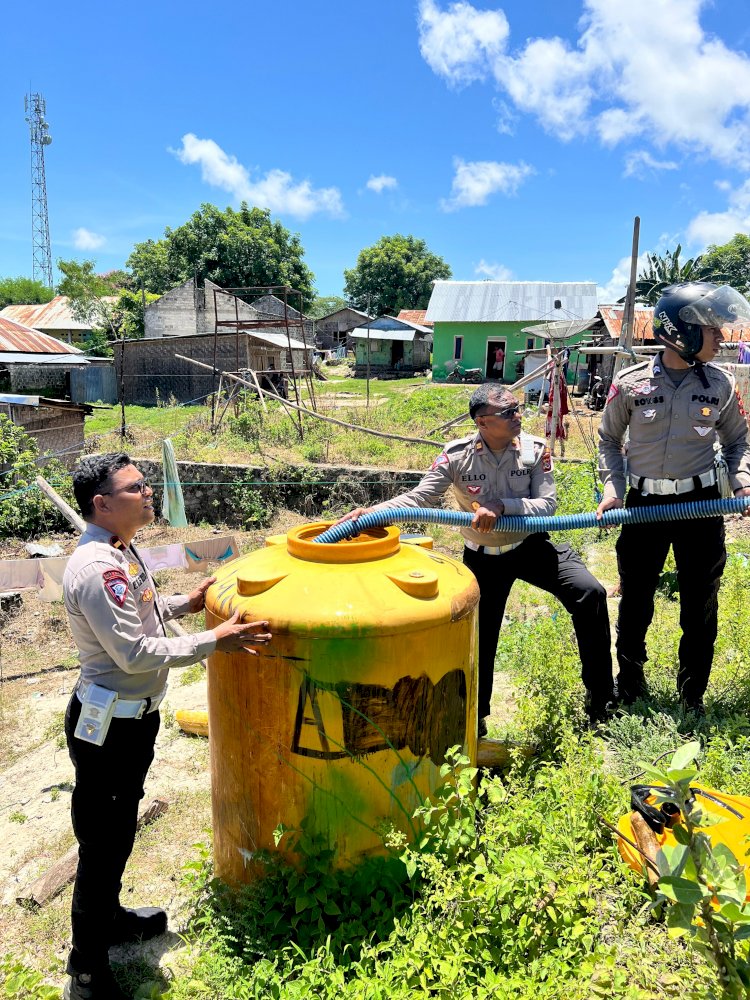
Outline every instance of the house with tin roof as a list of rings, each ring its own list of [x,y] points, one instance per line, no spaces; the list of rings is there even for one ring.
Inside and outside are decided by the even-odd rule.
[[[427,327],[391,316],[381,316],[352,330],[351,335],[355,344],[355,377],[362,377],[368,373],[374,375],[407,376],[429,368],[432,343],[432,331]]]
[[[597,295],[595,282],[553,282],[435,281],[424,321],[433,324],[433,379],[441,383],[457,362],[464,369],[479,369],[483,378],[496,378],[511,383],[516,379],[516,368],[524,352],[545,346],[545,337],[526,331],[533,324],[557,324],[563,337],[566,329],[573,331],[565,340],[574,345],[584,336],[597,314]],[[498,348],[504,352],[503,367],[499,372],[495,367]]]
[[[74,316],[68,296],[56,296],[49,303],[28,305],[9,305],[0,311],[0,317],[11,320],[24,326],[46,334],[68,344],[85,340],[92,331],[92,324],[79,320]],[[101,300],[106,306],[117,302],[117,296],[106,296]],[[106,327],[106,320],[102,315],[101,326]]]

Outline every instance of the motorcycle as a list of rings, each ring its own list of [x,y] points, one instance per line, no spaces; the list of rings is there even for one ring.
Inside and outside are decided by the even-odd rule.
[[[450,382],[473,383],[480,383],[484,381],[483,373],[481,368],[465,368],[455,361],[452,366],[446,365],[446,381]]]

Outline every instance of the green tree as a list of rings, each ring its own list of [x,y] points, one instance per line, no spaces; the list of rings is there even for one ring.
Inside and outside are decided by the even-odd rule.
[[[137,243],[126,264],[149,292],[160,294],[195,276],[200,281],[207,279],[223,287],[287,285],[301,291],[303,299],[303,312],[312,303],[315,293],[313,285],[314,275],[303,261],[304,251],[298,234],[293,234],[279,222],[271,219],[270,210],[249,207],[244,201],[238,211],[229,207],[222,211],[212,204],[204,204],[187,222],[175,229],[167,228],[162,240]]]
[[[451,267],[440,257],[429,251],[425,242],[410,235],[383,236],[376,244],[359,252],[355,268],[344,271],[345,293],[356,307],[375,315],[394,314],[405,308],[415,309],[426,308],[431,294],[433,281],[451,278]]]
[[[339,296],[331,295],[333,296],[315,296],[311,306],[307,309],[307,316],[311,319],[319,319],[341,309],[346,308],[349,304],[347,300]]]
[[[58,286],[58,293],[69,298],[71,310],[76,319],[86,324],[93,330],[103,330],[114,338],[118,335],[114,302],[105,300],[113,298],[113,287],[105,276],[95,274],[95,261],[87,260],[81,262],[74,260],[65,261],[59,258],[57,266],[63,277]]]
[[[652,305],[656,305],[665,287],[671,284],[699,280],[717,280],[712,277],[713,271],[706,267],[703,257],[699,256],[680,262],[682,248],[679,243],[673,251],[667,251],[663,256],[650,252],[646,254],[647,263],[638,276],[636,282],[636,301]]]
[[[10,277],[0,278],[0,308],[10,305],[21,304],[40,304],[49,302],[55,295],[54,290],[48,287],[41,282],[31,278],[19,276],[14,278]]]
[[[701,269],[705,271],[706,275],[715,275],[714,280],[720,280],[729,284],[745,295],[750,289],[750,235],[738,233],[724,245],[710,245],[701,259]]]

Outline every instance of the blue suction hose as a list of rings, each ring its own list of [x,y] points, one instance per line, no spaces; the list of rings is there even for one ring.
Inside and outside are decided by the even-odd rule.
[[[621,509],[612,509],[604,512],[600,520],[591,512],[560,516],[533,516],[511,515],[498,517],[494,530],[511,533],[527,533],[569,530],[624,524],[652,523],[665,521],[695,519],[742,512],[750,505],[750,497],[735,497]],[[469,526],[474,515],[468,512],[438,509],[408,508],[392,508],[362,515],[355,521],[350,520],[330,527],[313,540],[320,544],[333,543],[353,537],[368,528],[384,526],[396,522],[424,522],[459,527]]]

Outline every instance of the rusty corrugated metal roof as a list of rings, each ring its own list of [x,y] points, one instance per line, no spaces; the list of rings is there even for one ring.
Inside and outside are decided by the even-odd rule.
[[[6,317],[26,326],[39,330],[84,331],[91,329],[91,324],[83,323],[75,318],[69,304],[69,299],[65,296],[57,296],[48,303],[32,305],[16,305],[6,306],[0,313],[0,317]],[[116,301],[116,297],[104,297],[103,302],[112,303]]]
[[[649,306],[636,305],[634,313],[634,327],[632,343],[641,343],[645,341],[654,341],[652,325],[653,325],[653,308]],[[603,305],[599,307],[599,313],[607,330],[613,339],[619,339],[622,328],[624,305],[620,304],[613,305]]]
[[[59,355],[63,354],[80,355],[84,352],[53,337],[15,321],[5,315],[4,309],[0,316],[0,351],[36,354],[50,354]]]
[[[427,309],[417,310],[402,309],[399,313],[397,318],[424,327],[433,328],[434,324],[430,321],[425,320],[426,313]]]

